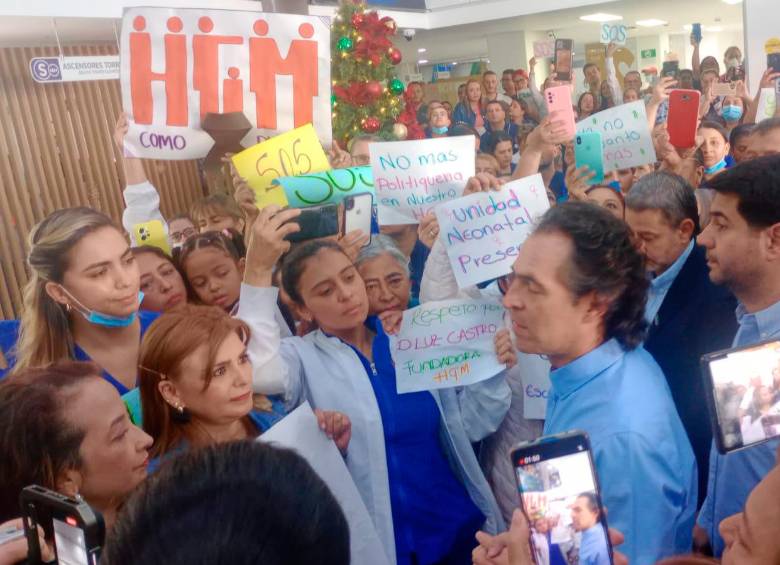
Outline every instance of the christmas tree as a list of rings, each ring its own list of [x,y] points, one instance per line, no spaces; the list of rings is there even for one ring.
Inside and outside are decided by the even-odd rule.
[[[393,44],[391,38],[397,31],[396,22],[390,17],[379,17],[375,11],[366,11],[365,4],[359,1],[343,0],[331,27],[331,61],[333,136],[340,144],[346,144],[351,138],[364,133],[376,134],[385,139],[406,139],[408,132],[407,128],[399,119],[404,107],[403,95],[405,88],[403,82],[395,76],[394,68],[402,59],[401,53]]]

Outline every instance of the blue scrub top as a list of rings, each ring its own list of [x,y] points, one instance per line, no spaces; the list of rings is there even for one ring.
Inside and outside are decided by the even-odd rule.
[[[486,519],[470,498],[463,484],[458,481],[446,459],[440,441],[441,415],[431,392],[397,394],[395,368],[391,357],[389,340],[376,317],[369,317],[365,325],[377,333],[372,345],[373,363],[352,346],[364,366],[377,400],[383,424],[397,559],[399,565],[419,564],[424,565],[439,562],[461,549],[462,557],[469,561],[475,533]]]

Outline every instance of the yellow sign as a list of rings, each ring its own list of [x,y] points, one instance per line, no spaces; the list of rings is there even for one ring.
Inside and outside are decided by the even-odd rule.
[[[288,204],[283,188],[278,185],[273,185],[272,181],[277,178],[303,175],[325,171],[331,168],[327,157],[320,144],[312,124],[307,124],[291,131],[276,136],[247,149],[232,157],[232,161],[237,171],[255,192],[258,207],[262,208],[271,204],[284,206]]]
[[[151,221],[137,224],[133,226],[135,240],[139,246],[151,246],[159,248],[170,257],[171,251],[162,222],[158,220]]]

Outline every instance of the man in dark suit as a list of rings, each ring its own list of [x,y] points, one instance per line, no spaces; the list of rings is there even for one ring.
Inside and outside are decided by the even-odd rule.
[[[646,266],[651,282],[645,314],[650,327],[644,346],[654,357],[664,372],[676,406],[696,456],[699,476],[699,506],[705,497],[712,430],[704,393],[700,359],[703,354],[730,347],[736,332],[736,298],[724,287],[714,285],[710,280],[704,249],[694,243],[699,230],[699,219],[694,189],[681,177],[665,172],[655,172],[640,179],[626,196],[626,220],[636,236],[637,244],[646,259]]]

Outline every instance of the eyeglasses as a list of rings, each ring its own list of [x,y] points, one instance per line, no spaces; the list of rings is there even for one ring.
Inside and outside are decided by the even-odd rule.
[[[177,232],[172,232],[169,234],[170,238],[173,243],[179,243],[185,241],[198,233],[194,227],[191,227]]]

